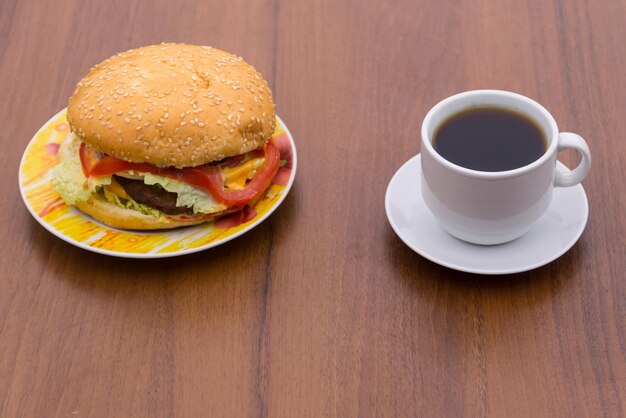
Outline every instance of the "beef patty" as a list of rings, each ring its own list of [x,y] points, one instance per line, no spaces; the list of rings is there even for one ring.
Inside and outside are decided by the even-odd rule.
[[[151,207],[158,209],[164,213],[172,215],[185,214],[193,214],[193,210],[189,208],[185,207],[176,206],[177,193],[169,192],[157,185],[150,185],[146,184],[141,180],[128,179],[120,176],[114,175],[115,179],[124,189],[130,197],[139,203],[145,204]]]

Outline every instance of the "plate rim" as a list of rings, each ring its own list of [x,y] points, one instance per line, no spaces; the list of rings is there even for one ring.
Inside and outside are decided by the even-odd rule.
[[[390,192],[391,186],[395,179],[406,166],[412,164],[418,164],[421,168],[421,153],[417,153],[400,166],[396,171],[389,182],[385,194],[385,209],[388,221],[395,233],[405,245],[419,255],[439,265],[458,271],[481,275],[508,275],[530,271],[546,265],[559,258],[573,247],[580,238],[586,227],[588,221],[589,209],[589,205],[585,190],[581,183],[571,187],[578,188],[584,203],[584,219],[580,224],[579,228],[570,241],[557,252],[549,257],[538,262],[518,268],[502,269],[485,269],[465,267],[442,259],[420,249],[408,242],[400,231],[392,215],[390,206],[391,202]],[[557,160],[557,168],[569,170],[564,164]],[[468,246],[475,244],[465,243],[460,240],[458,241]]]
[[[291,173],[288,182],[274,205],[250,224],[233,234],[199,247],[162,253],[140,253],[109,250],[92,246],[76,240],[60,232],[38,215],[28,202],[22,182],[22,170],[27,152],[40,133],[54,120],[68,109],[64,108],[46,121],[37,131],[29,141],[23,151],[18,170],[18,183],[20,194],[25,205],[32,217],[49,232],[58,238],[81,249],[104,255],[124,258],[141,259],[151,259],[175,257],[194,253],[210,249],[226,243],[244,234],[263,222],[277,210],[289,193],[295,180],[298,162],[296,144],[288,127],[279,115],[275,115],[290,141],[292,154],[292,164]],[[124,233],[128,231],[108,226],[83,213],[71,205],[67,205],[74,214],[111,231],[115,231]],[[154,235],[155,231],[139,231],[131,231],[136,234]],[[157,230],[163,234],[169,234],[182,229],[173,229],[171,230]]]

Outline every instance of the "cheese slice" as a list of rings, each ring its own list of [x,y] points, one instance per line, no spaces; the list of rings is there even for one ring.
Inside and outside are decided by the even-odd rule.
[[[121,198],[126,199],[130,199],[130,197],[122,186],[113,178],[112,177],[110,185],[105,185],[104,188],[109,192]]]
[[[246,183],[246,180],[253,177],[254,172],[264,163],[264,158],[256,158],[234,167],[227,167],[222,169],[222,173],[225,177],[224,184],[228,189],[240,190],[244,188]]]

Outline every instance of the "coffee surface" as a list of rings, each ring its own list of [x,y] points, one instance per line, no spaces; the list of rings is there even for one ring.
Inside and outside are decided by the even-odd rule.
[[[543,132],[536,122],[525,116],[512,110],[496,107],[476,107],[455,114],[444,120],[435,131],[433,142],[433,147],[442,157],[455,164],[467,168],[480,171],[492,172],[512,170],[529,164],[541,157],[546,151],[547,141]]]

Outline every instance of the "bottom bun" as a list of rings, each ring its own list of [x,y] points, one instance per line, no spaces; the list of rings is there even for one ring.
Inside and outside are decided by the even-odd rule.
[[[216,215],[199,215],[195,216],[173,215],[162,219],[158,219],[150,215],[146,215],[131,209],[126,209],[110,203],[100,196],[93,193],[89,200],[85,201],[76,201],[74,204],[77,208],[101,222],[112,227],[121,229],[144,230],[169,229],[200,224],[214,219]]]

